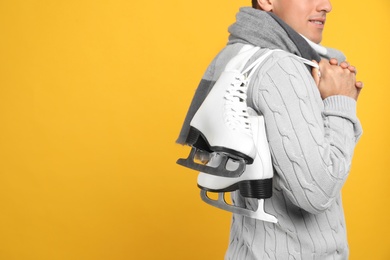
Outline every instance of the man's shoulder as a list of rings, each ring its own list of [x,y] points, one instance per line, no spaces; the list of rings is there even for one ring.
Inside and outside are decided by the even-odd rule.
[[[263,63],[258,69],[258,73],[264,73],[270,70],[277,68],[285,68],[292,72],[301,72],[303,67],[307,71],[305,64],[311,63],[311,62],[297,55],[283,50],[277,49],[260,49],[252,58],[248,63],[253,62],[258,59],[265,55],[269,56],[264,59]]]

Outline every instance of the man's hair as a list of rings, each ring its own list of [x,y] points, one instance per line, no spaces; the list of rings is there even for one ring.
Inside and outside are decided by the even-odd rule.
[[[257,0],[252,0],[252,6],[253,8],[257,8]]]

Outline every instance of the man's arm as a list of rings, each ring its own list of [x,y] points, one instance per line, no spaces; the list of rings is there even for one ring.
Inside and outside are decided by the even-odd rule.
[[[279,56],[272,61],[272,65],[264,66],[265,70],[259,72],[252,81],[249,95],[255,109],[261,112],[265,118],[268,139],[275,169],[279,178],[275,178],[286,195],[295,205],[311,213],[320,213],[327,209],[338,195],[346,179],[350,169],[354,147],[361,133],[361,127],[356,115],[356,99],[342,95],[331,95],[322,100],[320,91],[307,69],[299,60],[287,55],[283,57]],[[341,76],[330,69],[325,73],[329,81]],[[323,81],[323,87],[327,83]]]

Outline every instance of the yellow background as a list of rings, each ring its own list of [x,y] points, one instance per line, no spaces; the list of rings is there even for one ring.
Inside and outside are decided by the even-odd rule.
[[[249,0],[190,1],[58,0],[0,0],[0,260],[51,259],[222,259],[228,242],[230,215],[201,202],[196,184],[197,173],[174,164],[177,158],[187,156],[189,149],[174,143],[195,89],[206,67],[218,50],[227,42],[227,29],[239,7],[250,4]],[[389,47],[390,5],[388,0],[377,0],[373,2],[333,0],[334,11],[328,17],[323,44],[342,49],[351,63],[357,66],[359,79],[366,84],[359,101],[358,113],[364,128],[364,134],[356,149],[352,170],[343,192],[352,260],[390,260],[389,219],[390,214],[389,133]]]

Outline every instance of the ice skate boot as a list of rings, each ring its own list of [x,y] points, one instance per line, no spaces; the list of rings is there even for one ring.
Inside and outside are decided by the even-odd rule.
[[[198,186],[201,190],[201,196],[202,200],[211,205],[224,210],[234,213],[265,221],[276,223],[278,219],[264,211],[264,199],[272,197],[272,185],[273,171],[271,157],[265,131],[264,118],[257,115],[255,111],[250,108],[248,108],[254,139],[257,149],[257,153],[255,158],[253,164],[247,166],[242,175],[238,177],[222,176],[218,176],[205,173],[198,174]],[[225,193],[234,191],[238,189],[241,195],[246,198],[254,198],[258,199],[258,207],[256,211],[230,204],[226,202]],[[218,153],[209,162],[210,165],[219,165],[221,157]],[[218,192],[218,200],[211,199],[208,195],[207,192]],[[226,167],[237,167],[228,162]]]
[[[247,111],[246,95],[248,83],[246,72],[253,68],[255,64],[244,71],[243,70],[247,62],[260,48],[247,45],[245,45],[237,56],[230,61],[210,92],[194,116],[190,124],[190,131],[186,143],[193,147],[187,159],[180,158],[176,163],[195,170],[207,173],[225,176],[239,176],[245,170],[246,164],[252,164],[256,155],[256,148],[253,142],[252,133]],[[211,156],[214,152],[218,153],[221,158],[219,166],[214,166],[206,165],[195,161],[198,154],[201,153]],[[229,161],[234,161],[237,167],[228,169],[227,165]]]
[[[243,70],[247,62],[260,48],[249,45],[244,45],[239,54],[230,61],[210,92],[194,116],[190,123],[190,130],[186,143],[193,147],[187,159],[182,158],[178,159],[177,163],[183,166],[199,171],[220,176],[224,176],[239,177],[243,172],[247,164],[252,164],[256,154],[256,148],[253,142],[251,127],[248,118],[246,99],[246,92],[251,77],[258,66],[273,52],[283,50],[269,50],[249,66]],[[207,165],[203,163],[208,161],[212,156],[215,151],[221,156],[219,165]],[[306,64],[318,68],[318,65],[301,57],[293,55]],[[227,167],[231,162],[235,162],[235,167]],[[200,159],[201,163],[196,163],[197,159]]]

